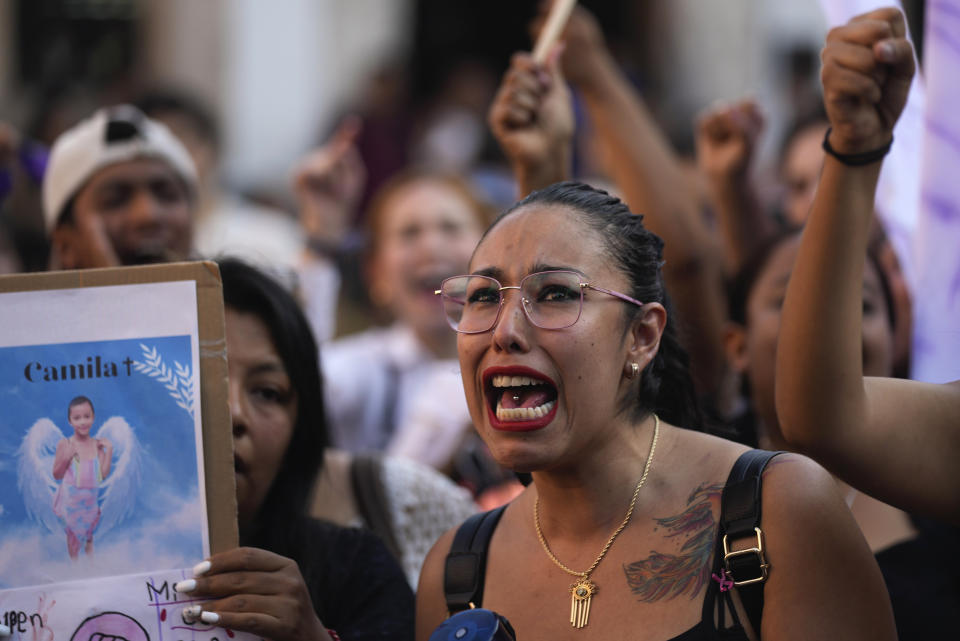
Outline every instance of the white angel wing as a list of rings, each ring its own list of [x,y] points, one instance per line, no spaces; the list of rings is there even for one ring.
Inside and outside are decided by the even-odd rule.
[[[97,530],[100,537],[128,517],[135,509],[141,478],[141,447],[132,428],[122,417],[115,416],[108,419],[96,434],[96,438],[107,438],[113,444],[113,464],[109,474],[102,484],[103,495],[100,520]]]
[[[17,467],[17,484],[23,498],[24,505],[29,516],[39,522],[52,532],[59,532],[62,528],[58,518],[53,511],[53,499],[56,492],[58,483],[53,477],[53,463],[57,445],[65,436],[57,426],[48,418],[39,418],[27,432],[16,453]]]

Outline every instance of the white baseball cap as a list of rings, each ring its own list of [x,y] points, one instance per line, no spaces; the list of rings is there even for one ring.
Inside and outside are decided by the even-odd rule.
[[[142,157],[156,158],[167,162],[185,183],[191,194],[195,194],[198,182],[196,168],[187,150],[166,126],[147,117],[138,109],[130,105],[118,105],[100,109],[91,116],[59,136],[52,147],[43,181],[42,192],[45,227],[49,235],[55,228],[66,205],[98,170],[106,166]]]

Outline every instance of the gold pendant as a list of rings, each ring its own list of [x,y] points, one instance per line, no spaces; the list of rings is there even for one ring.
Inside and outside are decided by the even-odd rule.
[[[585,627],[588,623],[590,609],[591,599],[597,590],[597,586],[590,581],[588,577],[584,577],[571,586],[571,608],[570,621],[572,626],[577,629]]]

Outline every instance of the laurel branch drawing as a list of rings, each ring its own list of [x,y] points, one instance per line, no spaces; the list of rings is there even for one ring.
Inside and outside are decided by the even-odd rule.
[[[134,369],[153,378],[163,385],[179,407],[187,411],[191,418],[195,418],[194,383],[189,366],[182,365],[175,360],[172,369],[166,365],[156,348],[150,348],[143,344],[140,345],[144,358],[144,362],[134,361]]]

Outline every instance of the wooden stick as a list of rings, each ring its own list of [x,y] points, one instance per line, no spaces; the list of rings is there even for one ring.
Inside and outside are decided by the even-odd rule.
[[[564,29],[577,0],[554,0],[543,28],[535,45],[532,56],[535,63],[542,65],[546,60],[548,54]]]

